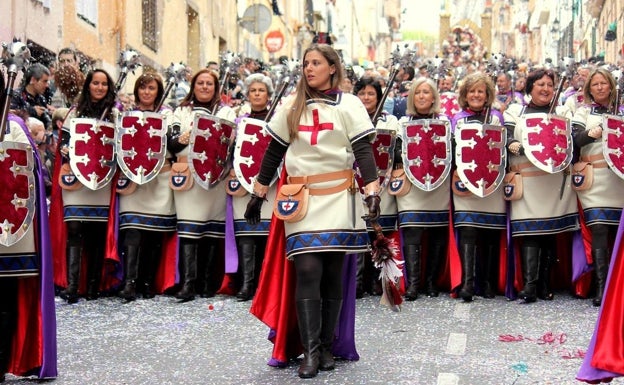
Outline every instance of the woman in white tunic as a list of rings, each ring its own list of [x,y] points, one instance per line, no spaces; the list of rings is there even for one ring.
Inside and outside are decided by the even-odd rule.
[[[506,207],[502,188],[498,189],[485,197],[480,197],[468,191],[468,195],[453,194],[454,212],[454,225],[459,231],[459,251],[462,263],[462,286],[458,294],[466,302],[472,301],[475,290],[475,276],[479,276],[481,293],[484,298],[494,298],[496,292],[499,249],[499,244],[501,233],[506,227]],[[468,76],[464,79],[460,87],[458,101],[462,110],[454,116],[452,121],[455,141],[460,135],[463,126],[470,123],[489,124],[498,126],[502,125],[502,115],[497,111],[491,108],[488,121],[485,122],[486,110],[491,107],[495,99],[495,89],[491,78],[482,73],[476,73]],[[488,157],[476,158],[466,159],[475,163],[480,170],[488,166],[489,161]],[[504,144],[506,140],[504,133],[500,133],[501,137],[499,143]],[[475,270],[480,267],[478,275]],[[481,252],[477,252],[480,247]]]
[[[176,231],[176,219],[173,198],[173,192],[170,188],[168,183],[170,176],[172,155],[167,151],[165,162],[158,175],[149,182],[138,186],[132,193],[119,196],[120,216],[119,229],[124,232],[123,241],[123,254],[126,266],[125,273],[125,288],[118,294],[128,302],[136,299],[138,289],[145,298],[154,298],[153,282],[160,259],[163,242],[163,233]],[[162,79],[157,73],[146,72],[136,80],[133,93],[137,103],[135,109],[139,111],[154,112],[159,101],[163,98],[164,90]],[[167,120],[171,114],[171,109],[161,106],[157,112],[163,115],[163,127],[167,126]],[[142,142],[135,145],[141,146]],[[141,127],[147,130],[147,126]]]
[[[110,183],[98,190],[91,190],[83,186],[76,190],[62,189],[64,217],[67,227],[67,276],[68,286],[61,296],[71,303],[78,302],[78,291],[81,256],[85,246],[89,248],[88,267],[88,286],[86,298],[90,300],[98,297],[104,255],[111,191]],[[70,111],[63,124],[60,151],[63,156],[63,163],[69,162],[70,125],[73,118],[91,118],[112,123],[116,121],[118,112],[114,107],[116,95],[115,90],[115,83],[107,72],[100,69],[92,70],[87,76],[81,92],[74,107]]]
[[[566,175],[564,170],[554,173],[548,173],[539,169],[527,158],[522,142],[523,131],[527,129],[524,120],[524,115],[534,113],[548,113],[553,99],[556,76],[552,70],[539,69],[530,73],[527,79],[526,91],[531,97],[530,103],[526,106],[519,104],[512,104],[504,113],[504,124],[508,131],[507,148],[510,154],[509,161],[511,171],[518,171],[522,175],[523,195],[520,199],[511,201],[511,216],[510,220],[512,237],[521,241],[521,262],[524,281],[524,287],[517,295],[527,303],[536,301],[537,297],[546,300],[552,300],[554,296],[549,287],[548,279],[551,248],[555,244],[553,235],[578,229],[578,214],[576,196],[570,185],[570,179]]]
[[[438,296],[439,292],[435,285],[441,268],[445,261],[448,239],[448,235],[450,200],[450,182],[448,178],[432,191],[425,191],[415,186],[411,186],[408,193],[397,197],[399,227],[402,232],[402,247],[407,275],[405,298],[409,302],[417,299],[419,294],[422,260],[422,241],[426,229],[428,237],[426,293],[430,297]],[[440,113],[440,97],[436,85],[430,78],[420,77],[412,82],[407,101],[407,115],[400,119],[399,123],[405,124],[413,120],[449,120],[447,116]],[[400,130],[395,151],[395,169],[405,168],[403,163],[407,155],[401,153],[404,139]],[[450,151],[450,147],[445,150]],[[422,160],[427,162],[431,160]]]
[[[296,279],[295,302],[304,356],[298,371],[300,378],[316,377],[318,370],[333,370],[334,360],[331,350],[342,303],[342,272],[345,253],[366,252],[368,240],[365,223],[362,219],[364,211],[360,195],[353,190],[353,162],[357,160],[365,182],[366,200],[371,218],[379,217],[379,187],[370,142],[374,129],[362,102],[354,95],[342,93],[338,88],[343,78],[340,59],[336,51],[328,45],[314,44],[304,52],[302,75],[295,97],[270,120],[269,131],[273,138],[265,155],[245,217],[251,224],[260,221],[262,203],[268,193],[268,186],[282,158],[289,177],[288,183],[307,185],[310,193],[306,215],[297,222],[284,223],[286,238],[286,256],[294,261]]]
[[[609,240],[614,234],[619,222],[624,204],[624,180],[614,173],[608,166],[603,154],[603,114],[613,113],[616,102],[617,94],[616,83],[610,72],[602,68],[598,68],[591,73],[583,88],[583,99],[589,102],[580,107],[576,112],[572,120],[574,143],[580,150],[580,161],[591,163],[593,170],[593,180],[591,187],[577,192],[583,211],[584,219],[592,234],[591,249],[597,286],[593,306],[600,306],[608,272],[610,250]]]
[[[177,230],[180,241],[181,270],[182,288],[175,296],[182,301],[194,300],[196,293],[196,283],[203,298],[215,296],[217,284],[214,280],[214,266],[216,255],[217,241],[225,237],[226,193],[222,185],[217,185],[207,190],[195,182],[189,190],[174,190],[175,209],[177,216]],[[172,137],[168,144],[168,148],[177,158],[177,163],[188,163],[189,139],[195,116],[199,114],[213,114],[217,117],[233,122],[236,117],[234,111],[221,103],[219,92],[219,80],[217,74],[209,69],[202,69],[195,74],[191,81],[191,91],[174,111],[171,126]],[[198,248],[202,239],[206,241],[201,246],[206,246],[207,251],[201,253],[203,259],[198,261]]]

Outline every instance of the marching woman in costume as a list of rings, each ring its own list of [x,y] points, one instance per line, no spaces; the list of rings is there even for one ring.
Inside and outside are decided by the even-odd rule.
[[[444,179],[441,171],[438,185],[424,190],[413,185],[409,179],[405,179],[406,168],[417,162],[408,160],[409,155],[403,152],[404,143],[412,143],[419,139],[402,137],[403,133],[401,129],[395,148],[393,179],[390,183],[390,194],[397,194],[398,224],[402,234],[402,246],[407,276],[405,299],[412,302],[418,298],[423,254],[423,235],[427,229],[428,237],[427,241],[426,280],[425,291],[428,297],[437,297],[439,293],[436,283],[440,272],[445,263],[447,250],[450,200],[450,183]],[[403,125],[417,120],[425,124],[429,121],[446,121],[449,125],[448,132],[440,135],[442,140],[446,140],[446,147],[441,149],[444,154],[438,157],[443,159],[448,155],[450,160],[450,120],[440,113],[440,102],[438,90],[433,80],[425,77],[421,77],[413,81],[408,95],[407,108],[407,115],[398,122]],[[394,175],[400,175],[404,180],[399,184],[402,188],[409,187],[407,192],[394,192]],[[432,153],[432,158],[421,163],[435,163]],[[429,139],[433,143],[434,139],[431,134]],[[445,167],[442,163],[440,169]],[[421,154],[415,154],[415,158]]]
[[[9,231],[0,229],[0,382],[5,382],[5,374],[11,373],[17,376],[36,376],[40,379],[54,379],[57,375],[56,321],[54,306],[54,290],[52,272],[52,262],[45,191],[41,161],[33,141],[23,120],[10,112],[4,124],[0,125],[4,135],[0,135],[0,147],[3,153],[9,154],[0,164],[2,171],[2,186],[0,200],[2,221],[22,219],[21,223],[13,224]],[[15,196],[29,200],[21,210],[12,210]],[[5,86],[4,77],[0,72],[0,107],[5,104]],[[25,170],[13,177],[13,169],[15,161]],[[30,223],[24,213],[26,207],[30,212]],[[28,153],[32,153],[32,158],[28,162]],[[25,233],[18,234],[25,228]]]
[[[88,249],[87,278],[88,282],[86,298],[90,300],[98,297],[100,288],[111,197],[111,183],[95,190],[81,186],[76,177],[71,174],[60,179],[66,182],[62,184],[63,219],[66,225],[66,251],[67,287],[60,295],[70,303],[77,303],[83,252]],[[109,74],[101,69],[95,69],[88,74],[76,103],[69,112],[63,125],[61,141],[59,146],[63,164],[68,163],[73,154],[70,150],[70,126],[74,118],[93,118],[96,125],[102,122],[114,125],[119,112],[114,108],[115,100],[115,91],[114,82]],[[90,142],[76,145],[81,148],[86,147],[87,156],[97,156],[88,152],[90,147],[94,145],[96,140],[88,134]],[[65,259],[65,250],[55,254],[55,259]],[[59,183],[58,178],[54,178],[53,183]],[[63,260],[56,262],[63,266]],[[71,150],[78,151],[78,147]]]
[[[611,246],[609,240],[614,233],[624,206],[624,197],[621,193],[624,189],[624,180],[609,168],[603,154],[603,146],[609,144],[603,142],[603,119],[605,114],[613,113],[614,107],[618,105],[617,101],[618,93],[616,87],[616,82],[610,72],[599,67],[590,75],[583,88],[583,98],[591,103],[581,106],[576,112],[572,120],[574,143],[580,150],[580,162],[575,164],[572,183],[576,186],[576,170],[582,171],[587,167],[591,167],[593,171],[593,181],[582,180],[591,184],[578,190],[577,194],[582,207],[585,221],[591,232],[591,250],[597,286],[593,306],[600,306],[605,285],[609,266],[609,258]],[[584,179],[592,178],[586,175]]]
[[[354,281],[348,298],[343,296],[343,269],[346,253],[366,252],[368,240],[361,197],[354,190],[353,162],[357,161],[365,183],[365,199],[369,217],[374,219],[379,216],[379,184],[370,143],[374,130],[365,108],[356,96],[340,92],[339,88],[344,76],[339,56],[333,48],[324,44],[313,44],[304,53],[301,79],[294,98],[273,117],[268,126],[272,138],[264,158],[245,217],[251,224],[259,223],[261,216],[261,207],[269,191],[269,185],[282,159],[288,177],[278,193],[269,243],[279,231],[283,218],[286,258],[293,261],[296,278],[295,301],[297,319],[304,356],[298,371],[300,378],[314,378],[320,370],[334,370],[334,333],[341,314],[353,316],[355,307]],[[274,328],[264,316],[273,317],[271,307],[260,308],[259,304],[265,304],[270,295],[281,297],[284,293],[262,292],[264,285],[270,286],[273,270],[279,268],[280,261],[275,260],[276,266],[268,266],[263,269],[259,292],[252,303],[252,313]],[[345,358],[358,359],[353,346]],[[268,253],[283,253],[283,249],[267,247]],[[287,332],[282,329],[277,330],[277,339]],[[343,307],[343,299],[349,306]],[[340,338],[344,336],[341,328]]]
[[[552,300],[554,296],[549,286],[549,273],[552,249],[555,242],[555,235],[579,229],[576,196],[570,185],[566,170],[571,154],[571,149],[563,129],[553,137],[536,138],[528,133],[535,131],[534,127],[544,121],[544,115],[531,116],[530,114],[549,114],[555,95],[555,73],[551,70],[539,69],[530,73],[527,79],[526,91],[532,98],[527,106],[520,104],[511,104],[504,114],[504,123],[507,130],[510,172],[517,172],[522,184],[522,195],[511,201],[510,221],[512,238],[520,243],[521,264],[524,286],[517,296],[526,303],[535,302],[538,297],[544,300]],[[546,156],[559,170],[554,169],[547,172],[536,166],[546,157],[533,148],[528,149],[523,146],[523,134],[533,141],[558,140],[562,151],[555,152],[557,148],[545,149],[554,151]],[[548,136],[557,131],[538,127],[537,133]],[[528,157],[530,150],[533,155],[534,159]],[[545,164],[551,162],[546,159]]]
[[[182,301],[194,300],[196,293],[196,284],[201,296],[212,297],[216,292],[214,279],[218,241],[225,237],[226,201],[226,193],[224,187],[205,189],[196,182],[190,188],[174,189],[175,210],[177,215],[177,228],[180,246],[181,272],[182,287],[175,296]],[[220,104],[218,75],[210,69],[202,69],[193,76],[189,93],[174,111],[170,130],[173,135],[168,142],[168,148],[176,157],[177,165],[188,164],[189,140],[195,117],[199,114],[211,115],[233,122],[236,117],[233,109]],[[206,251],[198,252],[200,244],[207,247]],[[187,175],[187,181],[192,182],[193,176]],[[172,171],[172,180],[176,177]],[[197,257],[202,255],[202,261]],[[207,242],[200,242],[203,238]]]
[[[244,215],[248,201],[247,194],[241,195],[232,195],[234,228],[238,255],[238,271],[242,273],[242,285],[236,296],[241,301],[248,301],[254,296],[260,274],[272,213],[272,207],[277,187],[270,187],[267,199],[269,204],[264,205],[260,222],[254,225],[247,224]],[[274,91],[272,80],[263,74],[256,73],[248,76],[245,80],[244,89],[251,111],[237,118],[237,124],[241,124],[244,117],[265,121],[269,112],[268,106]],[[251,146],[255,143],[241,143],[245,138],[238,136],[237,146]],[[253,159],[261,163],[261,159]],[[259,134],[253,139],[258,139]]]
[[[146,298],[152,298],[154,294],[154,280],[159,265],[163,244],[163,234],[171,235],[176,229],[176,219],[173,198],[173,193],[168,184],[170,176],[172,154],[158,154],[166,159],[156,177],[148,182],[137,186],[135,190],[126,194],[120,193],[119,200],[120,222],[119,227],[123,234],[123,254],[125,261],[125,285],[119,295],[128,301],[136,300],[137,290]],[[156,112],[162,115],[163,138],[165,138],[167,124],[171,113],[170,108],[159,106],[164,94],[163,80],[157,73],[148,72],[141,75],[136,81],[134,87],[134,97],[136,101],[135,111]],[[147,143],[148,138],[142,137],[136,132],[133,145],[140,146]],[[149,126],[139,126],[139,129],[148,130]],[[141,153],[148,152],[145,148]]]
[[[379,277],[379,271],[374,267],[370,253],[358,254],[358,274],[356,280],[357,284],[356,293],[359,298],[366,291],[372,294],[381,294],[381,289]],[[372,121],[378,106],[382,99],[382,94],[381,83],[373,77],[364,77],[356,82],[354,89],[354,94],[358,96],[364,105]],[[378,221],[384,233],[395,231],[397,222],[397,209],[396,198],[388,194],[385,188],[380,194],[381,200],[381,213]],[[377,130],[388,131],[394,132],[395,136],[399,128],[397,119],[393,115],[383,112],[374,124]],[[372,243],[376,236],[373,230],[369,228],[369,237]],[[394,156],[394,148],[389,148],[389,156]]]
[[[503,190],[499,188],[494,191],[476,195],[468,189],[454,189],[453,199],[454,209],[453,225],[459,230],[459,251],[462,268],[462,286],[458,295],[466,302],[472,301],[475,290],[475,276],[480,277],[479,287],[484,298],[493,298],[496,294],[498,279],[499,244],[502,230],[506,229],[506,206],[503,197]],[[495,185],[488,179],[491,175],[501,175],[496,186],[499,185],[505,170],[505,147],[506,139],[502,125],[502,115],[491,107],[495,99],[495,87],[490,77],[482,73],[474,73],[465,78],[460,87],[458,100],[462,111],[454,115],[452,121],[456,147],[460,140],[476,140],[476,137],[469,137],[471,131],[461,129],[471,123],[500,126],[501,130],[494,132],[490,130],[486,133],[489,137],[487,142],[493,141],[500,146],[492,148],[481,148],[472,153],[469,145],[459,147],[463,157],[454,160],[470,163],[473,169],[462,171],[463,175],[470,174],[477,183],[482,178],[484,189],[487,180],[490,187]],[[498,160],[499,165],[494,170],[490,167]],[[480,266],[479,273],[475,271]]]

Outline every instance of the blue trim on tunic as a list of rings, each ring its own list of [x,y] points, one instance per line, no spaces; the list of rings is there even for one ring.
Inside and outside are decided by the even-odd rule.
[[[561,217],[553,218],[540,218],[524,220],[511,220],[511,226],[512,236],[549,234],[554,234],[577,229],[579,226],[577,213],[572,213]]]
[[[109,212],[109,206],[64,206],[64,221],[78,221],[82,220],[87,221],[99,221],[108,222]]]
[[[0,276],[13,276],[36,275],[39,271],[38,256],[34,253],[23,253],[25,254],[0,255]]]
[[[369,237],[366,231],[360,230],[353,230],[333,231],[308,232],[291,234],[286,238],[286,245],[287,257],[297,254],[313,252],[334,251],[344,251],[348,253],[355,252],[359,252],[369,244]]]
[[[246,222],[246,220],[234,220],[234,227],[235,233],[237,236],[256,235],[261,235],[265,236],[269,234],[270,220],[261,220],[261,222],[255,225],[251,225]]]
[[[447,210],[443,211],[403,211],[398,214],[399,227],[428,226],[449,226],[449,214]]]
[[[204,237],[215,238],[224,238],[225,234],[225,221],[219,221],[193,222],[189,221],[178,221],[177,225],[178,235],[184,238],[200,238]]]
[[[585,221],[587,225],[597,224],[618,225],[622,214],[622,209],[610,208],[603,207],[601,208],[590,208],[583,210],[584,216]]]
[[[466,211],[456,211],[454,215],[454,226],[468,226],[481,228],[504,229],[506,228],[507,215],[504,213],[499,214],[493,213],[474,212]]]
[[[119,224],[120,229],[131,228],[136,228],[154,231],[175,231],[177,220],[175,215],[164,216],[144,214],[145,213],[135,213],[125,212],[121,214],[120,213]]]
[[[381,215],[378,220],[378,222],[381,227],[383,231],[392,231],[396,230],[397,222],[397,217],[394,213],[393,215]],[[367,231],[373,231],[372,227],[368,226],[367,227]]]

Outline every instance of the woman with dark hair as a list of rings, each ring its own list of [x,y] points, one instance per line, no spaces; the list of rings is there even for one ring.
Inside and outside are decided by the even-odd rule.
[[[498,189],[484,197],[477,196],[469,191],[453,194],[454,214],[453,224],[459,231],[459,252],[462,265],[462,286],[458,294],[466,302],[472,301],[475,290],[475,277],[480,277],[479,287],[484,298],[494,298],[497,288],[499,249],[501,233],[506,227],[506,209],[502,188]],[[471,123],[486,124],[497,126],[502,125],[502,115],[492,108],[486,122],[486,113],[495,101],[495,87],[490,77],[478,72],[465,77],[460,87],[458,101],[462,111],[454,115],[452,121],[456,147],[458,140],[462,138],[463,128]],[[489,156],[479,157],[466,154],[465,162],[472,162],[475,174],[489,167],[491,163]],[[500,148],[505,151],[502,147],[507,142],[503,129],[495,133],[491,131],[484,132],[494,144],[498,143],[500,147],[494,146],[493,150]],[[503,158],[500,168],[489,171],[504,173],[505,158]]]
[[[93,190],[84,186],[78,188],[68,189],[62,186],[63,216],[67,231],[66,244],[66,251],[67,287],[60,295],[70,303],[76,303],[78,299],[78,290],[80,279],[81,259],[87,245],[89,250],[87,276],[88,281],[86,298],[90,300],[98,298],[100,289],[105,247],[111,195],[111,185],[109,183],[99,189]],[[76,101],[76,105],[71,108],[63,124],[59,149],[62,156],[62,163],[68,163],[71,156],[75,156],[76,148],[70,148],[70,128],[72,120],[76,118],[88,118],[93,119],[93,124],[97,125],[101,122],[115,124],[118,112],[114,107],[116,95],[114,81],[108,73],[101,69],[96,69],[87,74],[82,90]],[[56,253],[55,258],[60,259],[59,263],[64,265],[65,259],[64,253]],[[58,178],[54,178],[53,183],[58,184]]]
[[[510,105],[503,115],[507,131],[507,147],[509,154],[510,171],[517,172],[522,179],[523,193],[521,198],[511,201],[510,221],[512,237],[520,242],[521,262],[524,287],[517,295],[527,303],[535,302],[538,297],[544,300],[552,300],[554,296],[549,286],[549,273],[554,253],[555,235],[579,229],[576,195],[570,184],[563,161],[560,171],[547,172],[537,167],[525,152],[522,142],[523,135],[528,131],[527,120],[534,113],[549,114],[555,95],[555,85],[556,75],[552,70],[538,69],[530,73],[527,78],[526,91],[531,98],[529,105],[516,104]],[[547,129],[538,127],[539,132]]]
[[[174,190],[175,211],[177,215],[177,228],[180,246],[181,272],[182,287],[175,296],[183,302],[193,300],[198,289],[202,297],[211,297],[215,295],[219,283],[215,282],[214,273],[218,242],[225,237],[226,201],[226,193],[223,187],[214,187],[206,190],[196,182],[187,190]],[[168,142],[168,148],[177,158],[176,163],[188,163],[189,140],[195,116],[199,114],[211,115],[233,122],[236,117],[234,111],[229,107],[221,104],[219,92],[219,80],[217,74],[211,70],[206,68],[197,72],[191,79],[190,91],[174,111],[170,128],[172,136]],[[207,251],[199,253],[198,249],[202,240],[202,246],[207,246]],[[197,259],[201,255],[201,260]]]
[[[168,183],[170,176],[172,155],[167,151],[164,155],[165,161],[157,176],[147,183],[136,186],[133,192],[119,195],[119,228],[123,233],[123,256],[125,264],[125,285],[119,295],[127,301],[136,300],[137,288],[144,298],[154,298],[154,280],[163,246],[163,236],[174,232],[176,228],[176,218],[172,191]],[[146,72],[137,79],[134,86],[134,96],[136,103],[135,111],[156,112],[162,115],[162,125],[166,130],[166,125],[171,115],[171,110],[167,107],[156,108],[163,97],[164,89],[162,78],[158,73]],[[143,133],[135,133],[136,141],[133,145],[139,151],[146,152],[153,148],[153,141],[148,144]],[[147,125],[135,124],[135,128],[146,130],[151,128]],[[144,145],[151,145],[147,148],[140,148]]]
[[[283,229],[285,234],[286,258],[294,262],[296,312],[304,357],[297,372],[301,378],[314,378],[320,370],[333,370],[335,366],[333,349],[336,328],[341,312],[345,312],[345,317],[354,315],[355,297],[344,299],[349,306],[343,308],[343,269],[346,253],[366,252],[368,241],[365,222],[362,217],[365,211],[360,197],[353,189],[353,163],[357,160],[364,182],[365,200],[369,216],[375,220],[379,215],[379,185],[370,143],[374,128],[362,103],[354,95],[342,93],[339,88],[344,76],[339,55],[330,45],[312,44],[304,53],[301,79],[294,97],[270,120],[269,129],[272,139],[264,157],[245,216],[252,225],[260,220],[262,204],[266,198],[270,182],[283,158],[287,178],[276,198],[277,212],[288,221],[273,220],[269,242]],[[294,205],[278,195],[304,184],[309,194],[296,205],[307,206],[307,212],[301,217],[287,219]],[[251,311],[264,321],[262,309],[258,307],[271,295],[283,296],[268,289],[264,296],[257,294]],[[270,260],[263,270],[260,289],[272,283]],[[284,252],[278,245],[274,251],[267,246],[267,254]],[[358,357],[353,348],[347,358]]]
[[[613,237],[624,207],[624,197],[621,193],[624,189],[624,180],[609,168],[603,154],[603,148],[606,144],[603,140],[603,120],[605,114],[619,115],[622,111],[614,112],[617,96],[616,82],[611,73],[605,69],[599,67],[590,74],[583,88],[583,98],[587,102],[576,111],[572,120],[574,143],[580,150],[580,162],[576,165],[582,167],[588,163],[593,170],[593,181],[589,188],[576,191],[583,211],[584,220],[591,232],[591,250],[597,286],[593,306],[600,306],[606,282],[611,245],[609,240]]]
[[[36,376],[40,379],[53,379],[57,376],[56,325],[49,228],[41,160],[24,121],[9,111],[5,125],[0,127],[5,134],[0,146],[8,155],[4,160],[3,171],[15,164],[25,166],[15,177],[3,175],[3,182],[0,193],[3,227],[0,245],[0,383],[4,383],[7,372],[19,376]],[[4,75],[0,72],[0,106],[4,106],[6,94]],[[12,209],[16,196],[28,200],[23,206]],[[30,210],[31,219],[17,223],[9,222],[26,217],[25,210]],[[28,163],[28,152],[32,152],[32,157]]]
[[[398,193],[396,198],[398,209],[398,225],[402,233],[402,247],[406,273],[407,273],[405,297],[406,301],[415,301],[419,296],[422,260],[424,254],[422,249],[425,233],[427,237],[426,279],[425,292],[428,297],[437,297],[439,293],[436,282],[445,262],[447,249],[450,201],[450,184],[448,178],[427,191],[415,185],[408,177],[404,183],[413,184],[406,193]],[[399,123],[404,126],[415,120],[424,121],[444,121],[448,123],[447,133],[435,132],[443,140],[447,140],[444,156],[450,149],[450,123],[448,117],[440,113],[440,96],[434,81],[424,76],[413,80],[407,99],[406,116],[400,119]],[[403,170],[411,164],[404,152],[405,143],[416,142],[418,138],[405,138],[402,127],[397,138],[394,157],[394,170]],[[434,163],[435,159],[423,159],[423,162]],[[433,136],[427,140],[433,143]]]
[[[358,255],[358,267],[356,281],[356,294],[357,298],[361,298],[364,292],[368,292],[374,295],[380,295],[382,291],[379,276],[379,270],[375,268],[369,252]],[[382,98],[382,90],[380,81],[376,78],[364,76],[357,81],[354,88],[354,93],[361,100],[365,107],[370,119],[372,120]],[[381,201],[381,212],[378,222],[386,235],[397,229],[397,206],[395,197],[388,194],[387,189],[385,189],[380,193]],[[372,122],[377,130],[382,130],[386,132],[393,132],[395,136],[399,127],[397,118],[393,115],[383,112],[375,122]],[[376,236],[372,228],[368,227],[368,231],[371,244]],[[394,148],[388,148],[389,155],[394,157]]]

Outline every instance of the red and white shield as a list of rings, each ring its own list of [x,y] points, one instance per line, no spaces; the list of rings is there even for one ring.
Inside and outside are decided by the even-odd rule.
[[[8,247],[18,242],[26,233],[34,218],[36,198],[34,168],[35,164],[32,145],[26,143],[6,141],[0,143],[0,177],[2,181],[0,191],[0,245]]]
[[[450,92],[444,92],[440,94],[440,113],[448,117],[452,117],[453,116],[461,111],[458,101],[456,93],[448,91]]]
[[[372,148],[380,184],[380,190],[385,189],[390,181],[390,177],[393,167],[394,150],[396,143],[396,131],[385,129],[376,129],[375,134],[375,138],[372,144]],[[358,167],[356,171],[355,177],[361,193],[364,194],[364,184]]]
[[[458,176],[468,190],[480,197],[485,197],[496,191],[504,178],[506,161],[506,131],[504,126],[498,126],[474,122],[462,124],[455,130],[455,158]]]
[[[612,171],[621,178],[624,179],[624,116],[606,115],[603,118],[603,130],[602,134],[603,146],[603,154],[606,161]]]
[[[166,156],[166,135],[167,129],[164,115],[155,112],[133,111],[123,112],[117,127],[116,147],[117,161],[121,170],[126,177],[139,185],[147,183],[156,177],[164,164]]]
[[[231,122],[212,115],[198,113],[195,116],[189,140],[189,154],[188,156],[189,168],[196,182],[206,190],[217,185],[228,173],[228,166],[231,154],[231,148],[234,141],[235,133],[235,124]]]
[[[262,159],[271,140],[271,137],[266,130],[267,122],[257,119],[246,117],[239,122],[236,132],[236,143],[234,149],[233,166],[236,176],[242,187],[250,193],[253,193],[253,184],[254,180],[259,173]],[[272,185],[277,178],[277,173],[271,183]]]
[[[568,167],[572,158],[572,143],[571,128],[569,120],[561,116],[553,115],[545,113],[531,113],[523,116],[519,123],[522,135],[521,136],[522,145],[526,156],[533,165],[548,173],[556,173]]]
[[[431,119],[404,121],[401,126],[402,134],[402,151],[403,165],[408,179],[418,188],[425,191],[432,191],[444,182],[450,173],[452,157],[451,150],[450,122],[445,120]]]
[[[115,134],[116,128],[112,123],[99,121],[92,118],[73,118],[70,123],[70,141],[69,145],[70,157],[70,164],[72,171],[81,183],[92,190],[97,190],[105,186],[110,183],[116,170],[115,153]]]

